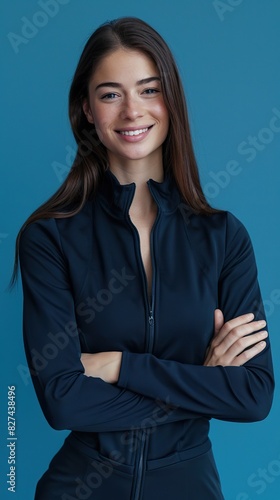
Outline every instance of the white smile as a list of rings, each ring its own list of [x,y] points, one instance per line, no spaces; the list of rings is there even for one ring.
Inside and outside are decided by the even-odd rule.
[[[132,131],[122,131],[118,132],[122,135],[131,136],[136,136],[146,132],[150,129],[148,128],[143,128],[145,129],[140,129]]]

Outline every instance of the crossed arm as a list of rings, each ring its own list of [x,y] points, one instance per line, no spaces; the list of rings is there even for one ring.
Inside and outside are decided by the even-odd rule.
[[[233,219],[228,227],[227,250],[219,278],[217,302],[220,309],[215,311],[215,326],[213,338],[206,352],[203,365],[190,365],[171,360],[160,359],[150,353],[116,352],[105,352],[94,354],[81,354],[72,289],[69,284],[69,274],[61,247],[57,222],[53,219],[47,219],[30,225],[21,236],[20,259],[24,297],[24,312],[23,316],[25,349],[35,389],[43,411],[50,425],[55,428],[92,432],[121,430],[140,425],[145,418],[155,411],[165,415],[165,422],[204,417],[241,422],[255,421],[265,418],[271,407],[274,385],[273,370],[269,339],[262,345],[267,333],[260,333],[266,324],[254,320],[265,319],[257,278],[257,272],[250,239],[240,224]],[[67,337],[67,344],[57,352],[56,357],[38,365],[38,356],[44,353],[49,343],[49,332],[63,332],[70,322],[74,329]],[[173,410],[168,414],[157,405],[158,400],[173,405]],[[199,248],[198,242],[193,242],[194,248]],[[251,310],[255,315],[243,315]]]
[[[214,335],[205,357],[204,366],[212,367],[217,366],[241,366],[261,352],[266,346],[265,338],[269,335],[266,330],[262,330],[266,325],[265,320],[257,321],[253,321],[254,315],[251,313],[239,316],[225,323],[222,311],[216,308],[214,315]],[[108,383],[117,383],[120,371],[122,359],[122,352],[116,351],[111,351],[92,354],[82,353],[81,357],[81,361],[84,367],[86,376],[95,377],[99,378]]]

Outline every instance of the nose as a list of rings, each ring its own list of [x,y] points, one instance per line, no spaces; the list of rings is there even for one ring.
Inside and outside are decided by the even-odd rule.
[[[121,118],[123,119],[134,120],[138,118],[139,117],[143,116],[143,110],[141,104],[137,98],[138,97],[135,97],[130,95],[125,97],[121,111]]]

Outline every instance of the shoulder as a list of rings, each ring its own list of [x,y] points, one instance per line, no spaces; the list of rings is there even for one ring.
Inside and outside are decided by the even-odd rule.
[[[188,239],[193,250],[203,269],[211,269],[216,268],[218,275],[223,266],[229,263],[237,262],[245,256],[249,254],[253,258],[253,250],[250,237],[246,228],[239,218],[229,211],[221,211],[210,215],[194,214],[190,215],[184,224]]]
[[[47,239],[54,239],[57,235],[57,230],[56,223],[54,218],[42,218],[34,221],[30,222],[23,226],[20,237],[20,249],[23,249],[31,244],[37,243],[38,247],[41,243],[45,243]]]
[[[199,232],[214,241],[214,240],[223,241],[225,245],[238,235],[238,237],[248,239],[249,237],[248,231],[242,221],[229,211],[221,210],[219,212],[207,215],[197,214],[191,213],[186,219],[186,224],[190,231]]]
[[[57,247],[55,248],[62,251],[63,241],[66,237],[68,241],[77,239],[77,235],[84,232],[83,230],[86,224],[87,226],[91,218],[91,202],[86,202],[82,209],[76,214],[72,216],[68,216],[66,212],[64,217],[58,218],[54,217],[38,219],[24,226],[21,232],[19,243],[19,252],[21,253],[28,248],[45,249]]]

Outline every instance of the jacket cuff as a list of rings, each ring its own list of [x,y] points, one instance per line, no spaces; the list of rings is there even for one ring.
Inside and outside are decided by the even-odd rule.
[[[119,376],[118,380],[117,385],[118,386],[122,388],[127,388],[127,384],[128,380],[127,374],[129,373],[128,369],[129,363],[129,355],[130,353],[126,351],[123,351],[122,354],[122,358]]]

